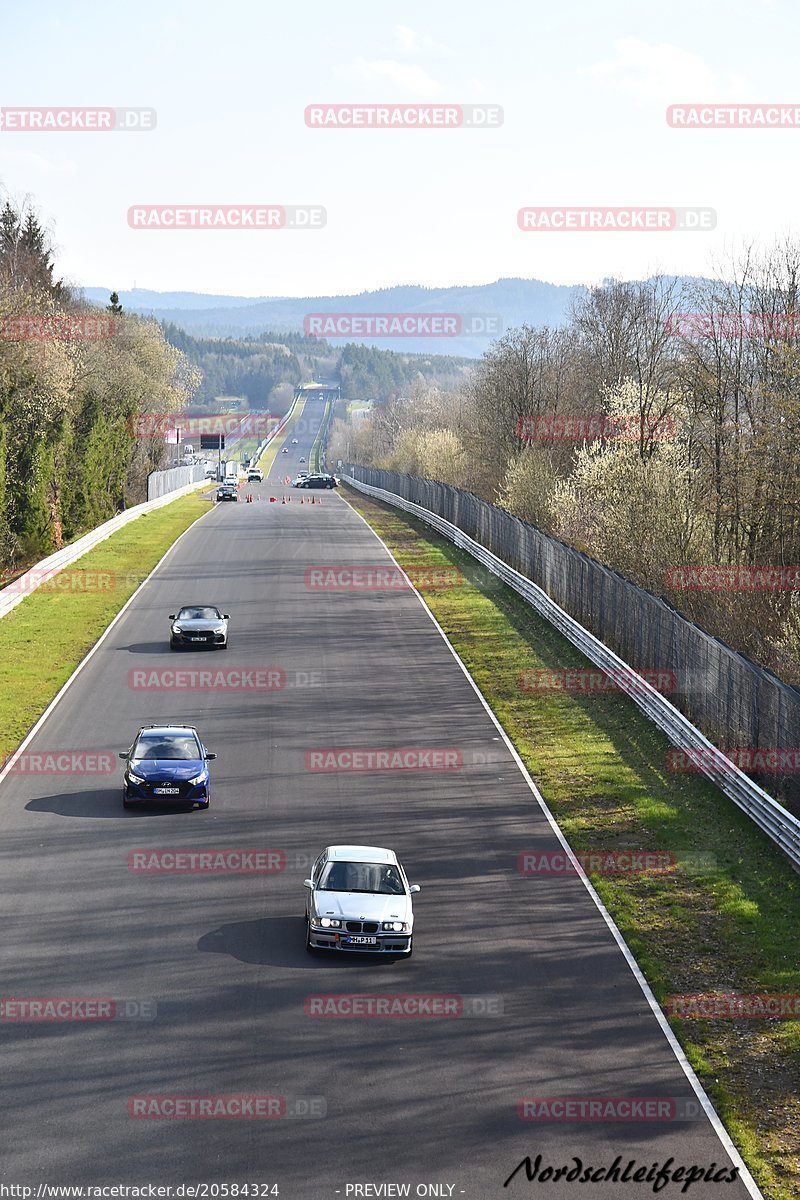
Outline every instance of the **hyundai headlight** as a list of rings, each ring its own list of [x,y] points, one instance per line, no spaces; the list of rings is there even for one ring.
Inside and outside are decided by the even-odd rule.
[[[129,767],[128,775],[129,781],[138,784],[143,784],[147,781],[144,777],[136,773],[131,769]]]
[[[206,781],[206,772],[202,771],[197,775],[189,780],[189,785],[198,785]]]
[[[408,932],[409,927],[407,922],[399,921],[384,921],[382,924],[382,930],[390,932]]]

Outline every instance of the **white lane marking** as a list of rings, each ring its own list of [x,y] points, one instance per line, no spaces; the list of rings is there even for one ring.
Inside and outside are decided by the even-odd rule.
[[[569,858],[623,955],[679,1064],[699,1101],[711,1125],[734,1165],[738,1167],[741,1179],[753,1200],[765,1200],[740,1154],[730,1137],[669,1024],[623,936],[575,856],[557,822],[517,751],[438,621],[387,545],[364,517],[347,501],[348,506],[367,527],[408,582],[409,587],[421,604],[500,735],[563,849]]]

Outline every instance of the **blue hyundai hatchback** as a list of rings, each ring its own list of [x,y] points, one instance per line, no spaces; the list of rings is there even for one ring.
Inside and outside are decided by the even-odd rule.
[[[207,751],[201,741],[195,728],[181,725],[156,725],[140,728],[132,747],[119,753],[119,757],[126,761],[123,783],[123,807],[128,808],[149,803],[188,804],[207,810],[210,803],[210,777],[207,762],[216,758],[216,754]]]

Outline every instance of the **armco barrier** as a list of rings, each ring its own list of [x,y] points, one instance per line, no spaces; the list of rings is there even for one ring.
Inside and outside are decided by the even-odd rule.
[[[41,561],[0,592],[0,619],[40,586],[112,534],[133,520],[203,486],[208,482],[204,477],[133,507],[106,522],[66,547]],[[266,438],[261,450],[283,430],[294,409],[296,401],[294,401],[277,427]],[[182,470],[194,468],[176,468],[172,470]]]
[[[112,518],[67,546],[41,561],[0,592],[0,618],[2,618],[27,596],[62,570],[76,561],[115,532],[142,515],[155,510],[178,498],[202,487],[207,481],[201,480],[189,484],[165,495],[132,507]]]
[[[378,477],[390,474],[369,468],[347,466],[342,469],[341,479],[359,491],[402,509],[420,519],[474,558],[519,594],[590,660],[606,672],[613,672],[614,681],[666,735],[675,746],[697,755],[698,769],[719,787],[722,792],[742,809],[785,853],[796,870],[800,870],[800,821],[720,753],[704,735],[668,699],[649,684],[639,673],[575,620],[530,579],[504,561],[454,524],[427,508],[385,488],[370,484],[356,477],[353,471]],[[427,485],[430,481],[408,480],[414,484]]]

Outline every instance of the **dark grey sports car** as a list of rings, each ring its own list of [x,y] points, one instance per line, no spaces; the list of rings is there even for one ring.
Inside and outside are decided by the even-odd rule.
[[[182,606],[177,614],[170,614],[171,625],[170,648],[175,650],[181,647],[203,647],[228,649],[228,625],[229,615],[221,613],[216,606],[200,604]]]

